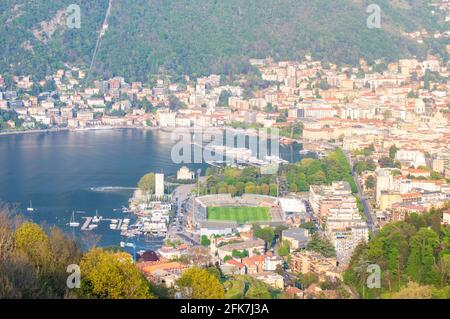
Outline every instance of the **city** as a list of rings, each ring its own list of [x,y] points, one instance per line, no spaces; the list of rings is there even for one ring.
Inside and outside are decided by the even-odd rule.
[[[176,77],[162,70],[144,82],[122,75],[91,79],[91,68],[68,62],[41,78],[31,74],[15,75],[0,69],[0,176],[0,271],[0,298],[200,299],[450,299],[450,101],[449,62],[450,44],[446,44],[444,56],[430,52],[421,57],[405,56],[398,59],[366,59],[361,56],[356,64],[335,63],[306,52],[300,59],[249,58],[247,72],[227,74],[216,72],[201,76],[179,73]],[[448,39],[449,31],[432,33],[425,30],[402,34],[420,45],[432,39]],[[447,20],[450,9],[448,0],[433,4],[433,15]],[[13,272],[7,273],[10,264],[30,274],[31,283],[27,289]],[[72,265],[82,274],[69,284],[67,266]],[[107,36],[111,0],[99,39]],[[47,276],[59,279],[41,291],[40,281]],[[93,155],[97,144],[102,157]],[[182,156],[174,147],[182,145]],[[190,142],[179,142],[185,136]]]

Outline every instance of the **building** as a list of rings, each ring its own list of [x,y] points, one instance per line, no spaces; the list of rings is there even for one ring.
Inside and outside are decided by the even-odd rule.
[[[433,158],[432,167],[433,171],[439,172],[440,174],[444,174],[446,169],[450,163],[450,153],[443,153],[445,154],[440,154]]]
[[[328,258],[318,253],[304,250],[299,252],[294,252],[291,256],[289,266],[292,272],[305,274],[308,273],[313,273],[321,276],[336,277],[340,277],[338,270],[336,258]]]
[[[410,166],[414,166],[416,168],[420,166],[426,166],[426,164],[425,155],[420,151],[416,150],[404,149],[400,149],[396,154],[396,160],[398,160],[402,165],[410,167]]]
[[[357,209],[355,198],[352,194],[351,185],[347,182],[333,182],[331,186],[323,185],[314,185],[310,186],[309,201],[314,214],[318,217],[321,223],[325,221],[330,212],[330,209],[353,209],[351,210]]]
[[[283,258],[271,254],[267,254],[265,259],[264,268],[265,271],[276,271],[278,268],[279,267],[283,266],[284,262]]]
[[[450,225],[450,209],[446,210],[443,214],[443,219],[442,223],[447,226]]]
[[[241,253],[247,251],[250,257],[255,256],[253,255],[263,254],[265,249],[265,244],[263,240],[259,239],[251,239],[238,243],[234,243],[222,246],[217,248],[217,253],[219,258],[223,260],[227,256],[232,256],[233,249]]]
[[[244,264],[234,259],[230,259],[220,266],[220,267],[222,271],[225,275],[245,275],[246,273],[246,268]]]
[[[251,276],[263,282],[276,289],[284,289],[284,277],[278,274],[271,272],[265,272],[261,273],[257,273]]]
[[[185,166],[184,166],[180,168],[177,173],[177,179],[180,180],[191,180],[195,179],[195,173],[189,170],[189,168]]]
[[[311,240],[308,229],[296,228],[286,230],[282,231],[282,238],[283,242],[284,240],[288,241],[292,250],[302,249],[306,247],[307,245]]]
[[[381,168],[377,168],[379,169],[376,169],[376,200],[379,205],[381,198],[382,191],[383,192],[390,192],[394,190],[394,179],[391,173],[391,170]]]
[[[155,196],[160,197],[164,196],[164,174],[155,174]]]
[[[159,126],[164,128],[165,127],[175,127],[176,125],[176,113],[174,112],[158,112],[158,118]]]

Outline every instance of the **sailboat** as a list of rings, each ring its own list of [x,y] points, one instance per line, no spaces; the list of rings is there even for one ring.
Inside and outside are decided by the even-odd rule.
[[[30,199],[30,205],[27,209],[28,212],[34,212],[34,208],[32,207],[32,203]]]
[[[98,210],[96,210],[96,215],[93,217],[92,222],[95,223],[99,223],[102,219],[103,217],[98,215]]]
[[[75,221],[75,215],[73,214],[75,214],[73,211],[72,216],[70,223],[68,225],[71,227],[76,228],[80,226],[80,223]]]

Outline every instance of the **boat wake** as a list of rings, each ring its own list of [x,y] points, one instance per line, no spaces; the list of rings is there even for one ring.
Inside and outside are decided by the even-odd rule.
[[[106,186],[104,187],[93,187],[89,188],[90,191],[97,192],[118,192],[129,191],[133,191],[137,189],[133,187],[122,187],[110,186]]]

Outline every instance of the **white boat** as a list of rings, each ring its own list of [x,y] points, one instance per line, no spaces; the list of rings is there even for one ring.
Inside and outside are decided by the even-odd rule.
[[[80,223],[75,221],[75,214],[73,211],[71,220],[68,225],[71,227],[76,228],[80,226]]]
[[[34,208],[32,206],[32,202],[30,199],[30,205],[27,209],[28,212],[34,212]]]
[[[88,226],[88,230],[93,230],[97,228],[99,226],[95,224],[92,224]]]
[[[110,229],[113,230],[117,230],[117,224],[112,223],[111,225],[110,223]]]
[[[131,210],[130,209],[125,207],[124,205],[121,210],[122,210],[123,213],[131,213]]]
[[[98,211],[96,211],[96,215],[93,217],[92,222],[95,223],[99,223],[102,219],[103,217],[98,215]]]

